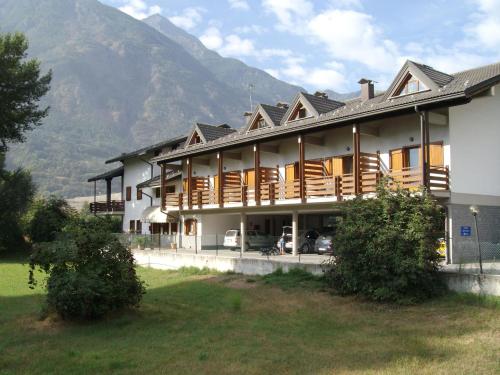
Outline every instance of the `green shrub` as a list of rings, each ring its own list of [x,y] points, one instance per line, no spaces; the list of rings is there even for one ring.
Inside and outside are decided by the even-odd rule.
[[[58,233],[66,226],[71,219],[76,215],[76,211],[69,205],[65,199],[53,196],[47,198],[39,198],[34,201],[27,213],[23,219],[26,233],[33,243],[37,243],[53,241]]]
[[[48,274],[47,283],[47,301],[49,308],[53,309],[64,319],[94,319],[102,317],[109,312],[128,307],[133,307],[138,305],[144,293],[143,283],[137,277],[132,254],[118,239],[105,228],[100,227],[97,221],[86,221],[81,219],[72,221],[59,236],[56,241],[36,245],[30,261],[30,286],[35,286],[34,269],[39,267]]]
[[[343,207],[343,219],[339,224],[333,244],[334,256],[325,265],[325,274],[330,285],[342,294],[358,294],[377,301],[404,303],[414,303],[431,297],[443,290],[443,284],[437,273],[439,258],[437,251],[438,239],[444,236],[444,211],[426,191],[410,192],[401,190],[392,191],[381,185],[377,192],[377,198],[368,199],[360,197],[346,203]]]

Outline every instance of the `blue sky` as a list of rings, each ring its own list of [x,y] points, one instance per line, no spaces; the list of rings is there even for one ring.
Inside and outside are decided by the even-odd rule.
[[[151,14],[160,13],[178,26],[198,37],[207,47],[215,50],[224,56],[237,58],[252,66],[265,70],[277,78],[300,85],[311,91],[318,89],[331,89],[342,93],[358,89],[357,81],[363,77],[374,79],[381,89],[387,87],[405,60],[410,59],[422,62],[449,73],[494,62],[500,61],[500,0],[422,0],[416,1],[370,0],[215,0],[100,0],[105,3],[116,7],[136,18],[141,19]]]

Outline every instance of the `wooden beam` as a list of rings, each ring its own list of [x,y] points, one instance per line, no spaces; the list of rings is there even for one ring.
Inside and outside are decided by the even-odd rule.
[[[260,161],[260,143],[259,145],[258,143],[254,145],[254,169],[255,177],[254,175],[255,189],[255,199],[256,205],[260,205],[260,192],[261,186]]]
[[[361,193],[360,184],[361,175],[360,172],[360,128],[359,124],[355,124],[353,127],[353,167],[354,187],[354,191],[355,195],[359,195]]]
[[[192,189],[193,191],[192,182],[192,163],[193,165],[192,159],[190,156],[187,160],[187,175],[188,173],[187,180],[188,193],[187,191],[188,197],[188,208],[191,209],[192,209]]]
[[[304,143],[306,143],[314,145],[323,146],[324,144],[324,137],[320,137],[307,135],[308,136],[303,136]]]
[[[240,152],[225,152],[224,155],[225,158],[229,159],[238,160],[242,160],[242,153]]]
[[[299,135],[298,139],[299,149],[299,198],[302,200],[306,199],[305,198],[305,172],[304,174],[305,166],[305,144],[303,135]]]
[[[218,165],[218,187],[217,185],[218,193],[218,197],[219,207],[221,207],[222,208],[224,204],[223,199],[224,196],[223,191],[224,182],[223,163],[223,152],[221,151],[217,153]]]
[[[261,152],[274,153],[279,154],[279,146],[277,145],[262,144],[261,146],[260,144],[260,150]]]

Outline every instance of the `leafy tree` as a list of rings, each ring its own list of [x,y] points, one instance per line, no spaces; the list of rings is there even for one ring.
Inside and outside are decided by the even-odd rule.
[[[34,201],[24,219],[25,225],[25,231],[33,243],[47,242],[52,241],[56,238],[57,233],[62,231],[63,227],[67,225],[70,219],[76,215],[76,211],[71,207],[65,199],[53,196],[48,197],[50,198],[40,198]]]
[[[27,55],[28,43],[24,35],[19,33],[0,35],[0,152],[6,152],[8,142],[23,142],[25,132],[41,124],[41,120],[48,115],[48,108],[40,109],[38,103],[41,97],[47,93],[51,79],[51,72],[40,77],[40,62],[35,59],[26,60]]]
[[[325,266],[327,278],[333,287],[342,294],[358,294],[377,301],[405,303],[414,303],[433,296],[443,290],[443,285],[438,275],[439,257],[437,251],[438,239],[444,236],[444,215],[443,210],[427,191],[412,192],[401,190],[393,191],[384,186],[379,186],[377,198],[367,199],[360,197],[345,203],[343,219],[339,224],[333,244],[334,256]]]
[[[94,319],[102,317],[109,312],[128,307],[134,307],[138,305],[144,293],[144,286],[136,274],[133,256],[129,250],[111,233],[96,220],[77,219],[70,222],[56,241],[36,245],[30,260],[30,286],[35,285],[34,270],[38,267],[48,274],[47,283],[47,301],[49,308],[55,310],[63,319]]]
[[[24,246],[23,234],[20,222],[22,216],[31,202],[35,192],[35,188],[33,184],[29,173],[19,169],[11,172],[4,170],[4,158],[0,152],[0,253],[8,249],[17,250]]]

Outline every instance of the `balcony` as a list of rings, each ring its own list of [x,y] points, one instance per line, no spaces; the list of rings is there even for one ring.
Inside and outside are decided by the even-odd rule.
[[[109,201],[99,202],[94,202],[90,203],[90,212],[94,214],[123,214],[125,209],[125,202],[122,200],[113,200]]]

